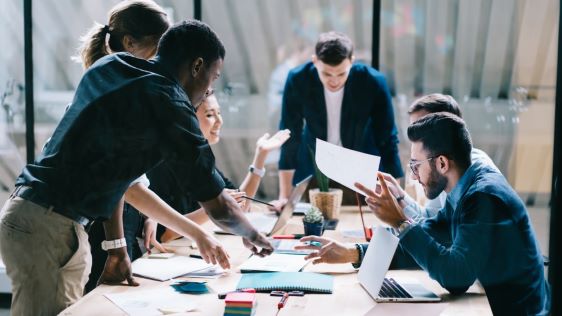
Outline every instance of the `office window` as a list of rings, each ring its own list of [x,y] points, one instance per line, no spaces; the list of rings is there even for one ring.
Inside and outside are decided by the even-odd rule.
[[[25,162],[26,149],[25,138],[25,79],[23,51],[24,38],[23,21],[23,1],[14,0],[0,1],[0,18],[2,25],[0,32],[3,44],[0,50],[0,63],[2,71],[0,71],[0,101],[1,105],[0,112],[0,197],[7,199],[9,193],[13,188],[13,181],[19,173]]]
[[[282,92],[289,70],[309,60],[313,52],[313,47],[320,33],[333,30],[343,32],[350,36],[355,45],[355,56],[358,61],[370,64],[371,60],[372,22],[372,1],[333,1],[291,0],[287,1],[263,0],[204,0],[202,4],[202,19],[216,31],[226,46],[226,57],[222,76],[216,87],[218,99],[221,105],[224,122],[222,140],[214,149],[219,167],[237,183],[241,182],[252,159],[256,140],[266,132],[272,133],[277,130],[279,123]],[[269,156],[268,172],[258,194],[273,198],[277,196],[277,184],[276,171],[278,155],[274,153]]]
[[[33,1],[33,40],[35,85],[34,89],[35,97],[35,125],[36,153],[40,152],[46,140],[52,133],[63,114],[67,104],[71,102],[76,87],[83,73],[81,64],[72,60],[72,56],[76,55],[80,36],[84,35],[95,22],[102,24],[108,23],[108,12],[119,0],[93,1],[57,0]],[[155,1],[166,10],[172,21],[193,17],[193,1],[167,0],[169,1]],[[23,52],[23,42],[16,48],[19,52]],[[18,12],[18,18],[22,16],[22,12]],[[23,63],[23,55],[20,55],[21,61]]]
[[[554,105],[556,74],[558,11],[559,2],[554,0],[522,1],[503,0],[499,1],[483,0],[438,1],[384,0],[382,4],[381,20],[381,70],[386,75],[395,97],[396,118],[400,127],[402,143],[400,149],[403,162],[409,156],[409,145],[405,133],[408,123],[407,108],[415,98],[433,92],[451,94],[458,101],[471,132],[475,147],[482,149],[488,153],[527,205],[544,254],[548,253],[549,210],[552,170],[554,123]]]

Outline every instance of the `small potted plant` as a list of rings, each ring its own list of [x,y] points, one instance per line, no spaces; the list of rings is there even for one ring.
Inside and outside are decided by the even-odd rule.
[[[309,190],[309,197],[310,203],[320,209],[323,215],[328,219],[335,219],[339,217],[343,196],[343,192],[341,189],[329,188],[329,180],[327,176],[323,174],[317,166],[316,163],[314,154],[311,148],[308,148],[314,164],[315,174],[315,178],[319,188]]]
[[[321,236],[323,232],[324,217],[319,209],[315,206],[311,206],[305,213],[303,218],[304,230],[304,234],[308,236],[309,235]]]

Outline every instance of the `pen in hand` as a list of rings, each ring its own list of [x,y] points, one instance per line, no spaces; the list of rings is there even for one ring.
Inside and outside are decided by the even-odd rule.
[[[274,205],[267,202],[266,202],[256,199],[246,196],[242,196],[242,198],[243,198],[256,202],[264,204],[271,207],[275,208],[275,206]]]

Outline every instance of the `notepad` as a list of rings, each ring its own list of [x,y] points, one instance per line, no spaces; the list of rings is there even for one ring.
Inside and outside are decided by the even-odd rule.
[[[267,292],[275,290],[286,291],[303,291],[309,293],[320,293],[331,294],[333,290],[333,276],[324,274],[305,272],[275,272],[271,273],[264,273],[244,274],[238,284],[237,289],[253,288],[259,292]]]

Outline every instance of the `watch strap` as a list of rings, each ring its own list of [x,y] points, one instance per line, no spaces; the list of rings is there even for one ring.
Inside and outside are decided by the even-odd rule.
[[[121,239],[109,240],[110,241],[106,240],[102,241],[101,246],[102,249],[106,251],[112,249],[120,248],[125,247],[127,246],[125,238],[119,238]]]
[[[252,164],[253,165],[250,165],[248,169],[250,173],[254,174],[260,177],[263,177],[265,174],[266,170],[265,168],[261,168],[261,169],[256,167]]]

